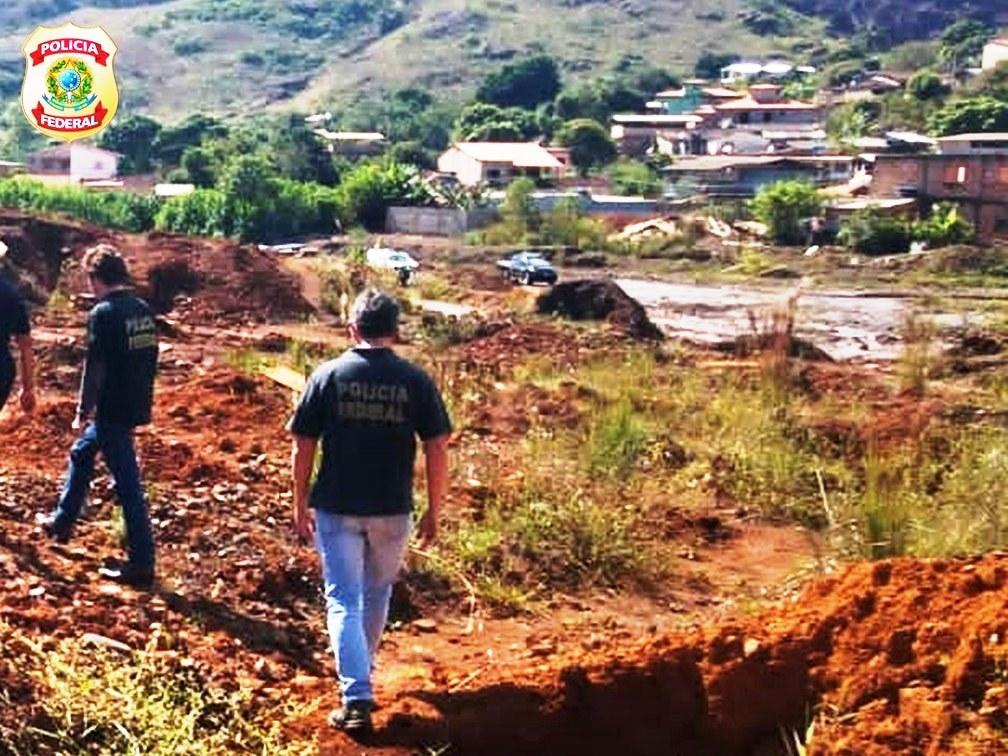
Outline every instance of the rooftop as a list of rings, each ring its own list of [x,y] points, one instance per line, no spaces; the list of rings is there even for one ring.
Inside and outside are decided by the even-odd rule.
[[[93,154],[99,153],[109,156],[121,157],[121,153],[103,149],[89,144],[84,144],[77,142],[62,144],[37,150],[33,155],[43,157],[69,157],[72,152],[87,152]]]
[[[613,123],[624,125],[655,125],[659,126],[670,125],[687,125],[700,122],[702,117],[692,114],[677,115],[673,114],[651,115],[627,114],[617,114],[612,116]]]
[[[331,141],[374,141],[372,142],[384,141],[385,137],[383,134],[376,132],[355,132],[347,131],[335,132],[324,129],[318,129],[314,132],[324,139]]]
[[[685,159],[681,159],[664,169],[669,172],[689,172],[693,171],[712,172],[733,168],[761,166],[785,163],[792,163],[814,165],[821,165],[825,163],[853,163],[854,157],[845,155],[828,155],[806,156],[780,155],[771,154],[769,155],[725,155],[703,156]]]
[[[1008,144],[1008,133],[1000,132],[994,132],[990,133],[969,133],[959,134],[938,138],[936,142],[943,143],[947,143],[967,141],[978,141],[1000,143],[1004,143]]]
[[[737,100],[729,101],[716,105],[716,109],[721,112],[754,111],[779,111],[783,110],[808,111],[818,110],[819,106],[814,104],[800,101],[759,102],[750,95]]]
[[[543,168],[560,169],[565,166],[557,158],[541,145],[535,142],[456,142],[452,146],[467,156],[482,163],[502,163],[509,164],[522,168]]]

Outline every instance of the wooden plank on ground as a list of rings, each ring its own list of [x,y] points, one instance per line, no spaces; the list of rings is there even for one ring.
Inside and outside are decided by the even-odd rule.
[[[272,366],[260,368],[260,373],[280,385],[290,389],[295,392],[300,393],[304,391],[306,384],[306,377],[301,373],[285,366]]]

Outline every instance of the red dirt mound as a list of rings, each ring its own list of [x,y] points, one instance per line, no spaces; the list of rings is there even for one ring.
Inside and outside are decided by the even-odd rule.
[[[39,303],[44,303],[58,283],[64,261],[87,246],[99,242],[103,234],[98,230],[86,225],[31,216],[11,211],[0,211],[0,240],[9,248],[2,264],[15,274],[28,298]]]
[[[0,238],[10,247],[6,262],[34,302],[43,303],[58,285],[75,295],[88,290],[85,274],[73,261],[78,261],[87,247],[100,242],[112,244],[126,257],[140,293],[148,299],[157,311],[195,322],[288,320],[310,314],[313,309],[302,295],[296,277],[282,270],[274,257],[253,246],[241,245],[229,240],[200,238],[161,233],[137,235],[111,231],[71,221],[47,219],[3,209],[0,213]]]
[[[630,297],[614,282],[606,280],[582,280],[559,284],[538,298],[537,307],[539,312],[545,314],[555,314],[575,320],[604,320],[621,328],[634,338],[658,340],[664,338],[662,332],[650,321],[644,308],[640,303]]]
[[[995,555],[968,561],[900,560],[851,566],[839,577],[813,583],[795,603],[753,618],[666,637],[612,654],[562,659],[487,680],[479,691],[459,694],[416,693],[427,706],[421,716],[411,704],[391,714],[382,740],[397,745],[443,739],[458,753],[491,755],[544,753],[703,754],[788,753],[780,738],[806,733],[811,711],[818,711],[807,751],[812,754],[1002,754],[1008,741],[1005,671],[1008,660],[1008,555]]]
[[[312,307],[302,296],[297,278],[281,269],[275,258],[253,246],[241,245],[229,240],[198,238],[156,232],[142,235],[117,234],[111,241],[127,258],[140,291],[159,312],[172,312],[174,316],[200,323],[235,320],[260,322],[295,318],[312,313]],[[84,290],[83,271],[74,269],[67,275],[73,291]]]

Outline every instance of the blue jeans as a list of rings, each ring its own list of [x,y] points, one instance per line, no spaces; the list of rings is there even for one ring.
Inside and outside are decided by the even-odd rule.
[[[400,569],[408,543],[412,524],[411,515],[361,517],[337,515],[315,509],[316,543],[322,563],[327,612],[327,625],[336,662],[343,702],[374,700],[370,673],[387,617],[392,588]]]
[[[122,507],[127,537],[129,562],[132,567],[142,570],[153,570],[155,559],[152,531],[133,441],[133,429],[121,425],[93,422],[88,424],[80,437],[71,448],[68,468],[61,495],[55,512],[56,518],[55,529],[67,532],[79,517],[94,474],[96,455],[101,452],[115,483],[116,492]]]

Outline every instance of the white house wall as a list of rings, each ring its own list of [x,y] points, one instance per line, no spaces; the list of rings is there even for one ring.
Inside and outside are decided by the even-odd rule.
[[[114,155],[83,148],[72,148],[70,154],[70,176],[76,179],[97,180],[111,179],[116,177],[118,158]]]

